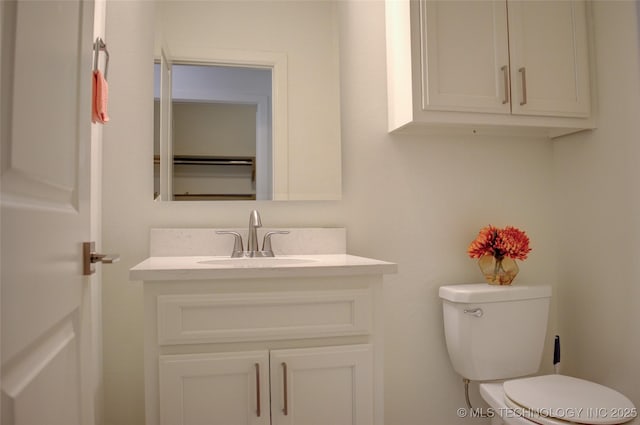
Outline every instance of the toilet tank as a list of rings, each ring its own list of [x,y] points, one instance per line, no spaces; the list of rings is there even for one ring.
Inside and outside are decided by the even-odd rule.
[[[441,286],[438,293],[443,302],[444,329],[447,349],[454,369],[462,376],[470,380],[485,381],[512,378],[532,374],[539,370],[545,340],[551,291],[551,286],[499,286],[483,283],[475,284]]]

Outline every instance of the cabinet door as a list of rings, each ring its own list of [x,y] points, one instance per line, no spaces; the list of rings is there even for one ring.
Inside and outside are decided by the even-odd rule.
[[[267,351],[250,352],[160,356],[159,365],[159,391],[160,425],[266,425],[270,424],[269,399],[269,357]]]
[[[271,352],[271,412],[273,425],[348,425],[369,425],[373,423],[373,402],[372,347],[368,345],[358,345],[304,349],[276,350]]]
[[[585,117],[590,115],[590,98],[588,48],[586,21],[586,6],[584,1],[509,1],[508,7],[512,92],[512,113],[522,115]]]
[[[420,1],[422,78],[422,109],[453,111],[486,112],[509,114],[509,61],[506,1],[424,1]]]

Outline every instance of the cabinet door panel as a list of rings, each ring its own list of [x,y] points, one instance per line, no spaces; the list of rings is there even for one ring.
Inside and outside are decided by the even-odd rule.
[[[507,18],[506,3],[502,1],[484,1],[420,1],[422,28],[421,40],[423,103],[423,109],[481,112],[509,113],[508,94],[508,69],[509,59],[507,35]]]
[[[372,365],[373,357],[371,345],[357,345],[306,349],[276,350],[271,352],[271,396],[273,425],[328,425],[369,425],[373,423],[373,396]]]
[[[509,29],[511,56],[511,78],[513,83],[512,92],[513,99],[512,110],[513,114],[551,116],[588,117],[590,112],[588,46],[586,23],[586,7],[584,1],[513,1],[508,3]]]
[[[170,355],[160,356],[159,365],[159,398],[161,425],[269,425],[269,367],[267,351],[251,352],[186,355]]]

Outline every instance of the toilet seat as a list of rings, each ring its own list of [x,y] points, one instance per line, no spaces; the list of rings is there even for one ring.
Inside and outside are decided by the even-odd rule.
[[[623,424],[635,418],[637,414],[636,408],[628,398],[613,389],[588,381],[563,375],[544,375],[507,381],[503,383],[506,405],[522,416],[535,422],[545,425],[572,424],[572,423],[593,425],[616,424]]]

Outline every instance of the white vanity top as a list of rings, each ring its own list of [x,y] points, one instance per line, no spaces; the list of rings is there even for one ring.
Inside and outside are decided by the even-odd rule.
[[[331,276],[346,276],[397,273],[397,264],[389,262],[346,254],[346,231],[342,228],[289,228],[289,235],[276,235],[273,239],[273,250],[276,256],[264,258],[229,258],[234,241],[226,235],[216,235],[215,231],[224,229],[151,229],[150,240],[150,257],[130,269],[130,279],[148,281],[199,280],[240,278],[314,277]],[[260,229],[261,234],[272,229]],[[236,229],[241,233],[247,233],[241,229]]]
[[[397,264],[363,257],[344,254],[325,254],[323,255],[284,255],[273,258],[244,258],[232,259],[227,256],[190,256],[150,257],[134,267],[130,271],[130,279],[135,280],[153,281],[162,280],[196,280],[230,278],[260,278],[342,276],[397,273]]]

